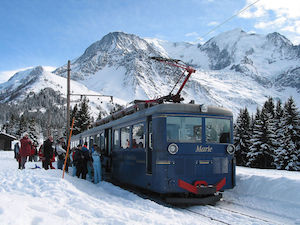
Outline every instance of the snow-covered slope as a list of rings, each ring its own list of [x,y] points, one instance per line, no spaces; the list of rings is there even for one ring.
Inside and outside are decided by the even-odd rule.
[[[17,73],[6,82],[0,85],[0,100],[6,102],[17,102],[21,101],[30,93],[37,93],[46,88],[50,88],[56,91],[60,92],[62,97],[66,99],[67,91],[67,79],[63,77],[53,74],[55,73],[47,72],[43,67],[39,66],[34,68],[23,71]],[[112,106],[110,102],[111,98],[103,98],[95,96],[90,96],[89,98],[92,109],[91,111],[93,116],[96,117],[99,112],[99,107],[100,107],[107,112],[111,109]],[[99,95],[102,93],[92,91],[82,84],[75,81],[71,80],[71,94],[94,95]],[[80,101],[80,96],[71,96],[72,105]],[[127,103],[117,98],[114,98],[114,102],[122,105]]]
[[[203,45],[180,42],[176,43],[155,39],[147,38],[143,39],[135,35],[118,32],[110,33],[90,46],[80,57],[72,61],[72,78],[77,80],[93,90],[116,96],[129,102],[135,99],[149,99],[169,93],[181,73],[166,65],[149,59],[149,56],[159,56],[179,59],[196,68],[197,72],[193,75],[182,92],[187,102],[193,99],[198,103],[213,104],[231,108],[236,114],[241,107],[247,106],[252,111],[266,100],[268,96],[285,101],[288,97],[293,96],[299,106],[300,76],[300,47],[292,45],[290,41],[278,33],[263,35],[246,33],[238,28],[221,34],[211,39]],[[53,72],[61,76],[66,76],[66,65]]]
[[[39,224],[47,225],[60,224],[74,225],[81,224],[134,224],[138,225],[145,224],[188,224],[238,224],[300,224],[300,196],[299,192],[300,178],[299,172],[294,172],[254,169],[237,167],[237,185],[234,189],[224,192],[223,201],[219,202],[214,206],[197,206],[185,208],[168,207],[143,198],[106,182],[95,184],[88,181],[73,177],[66,173],[62,180],[62,170],[29,169],[36,165],[41,166],[41,162],[26,162],[26,170],[17,170],[17,163],[13,156],[13,152],[6,152],[0,151],[0,197],[1,201],[0,210],[0,218],[1,224],[22,224],[26,225]]]

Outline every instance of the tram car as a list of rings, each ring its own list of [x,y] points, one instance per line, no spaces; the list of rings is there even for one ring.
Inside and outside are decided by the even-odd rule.
[[[96,144],[101,148],[104,158],[102,165],[105,179],[115,181],[120,184],[128,185],[159,194],[169,204],[213,204],[221,199],[223,190],[234,188],[235,184],[235,164],[233,138],[233,115],[231,111],[224,108],[194,104],[170,103],[155,104],[149,103],[137,103],[132,106],[115,113],[97,122],[97,126],[71,138],[71,147],[76,147],[79,143],[88,142],[89,146]]]

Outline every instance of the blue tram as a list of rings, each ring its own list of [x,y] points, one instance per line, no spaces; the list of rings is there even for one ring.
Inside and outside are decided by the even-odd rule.
[[[71,148],[85,141],[90,145],[97,144],[101,149],[104,155],[103,170],[105,179],[151,191],[164,197],[166,202],[173,204],[209,204],[214,203],[222,197],[220,192],[235,187],[235,164],[233,140],[233,116],[231,111],[223,108],[193,104],[184,104],[174,103],[156,104],[150,107],[144,103],[140,103],[111,115],[97,122],[97,126],[71,138]]]

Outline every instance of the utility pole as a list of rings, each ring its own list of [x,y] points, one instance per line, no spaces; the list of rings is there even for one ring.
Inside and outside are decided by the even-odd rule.
[[[70,134],[70,101],[71,103],[70,98],[71,95],[74,96],[94,96],[103,97],[107,97],[111,98],[111,102],[113,102],[113,96],[107,95],[88,94],[71,94],[70,92],[70,70],[71,72],[70,65],[70,60],[68,60],[67,73],[67,130],[66,135],[67,133],[67,138],[69,138]],[[70,140],[66,140],[68,141]]]
[[[69,137],[70,129],[70,70],[71,72],[70,65],[70,60],[68,60],[67,73],[67,138]],[[68,139],[67,141],[69,141]]]

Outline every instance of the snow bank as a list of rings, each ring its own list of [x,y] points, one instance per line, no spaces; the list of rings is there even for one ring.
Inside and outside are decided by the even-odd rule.
[[[17,162],[13,158],[13,152],[0,151],[0,224],[21,224],[30,225],[47,224],[51,225],[70,224],[161,224],[221,224],[202,215],[192,213],[183,209],[167,207],[146,199],[141,198],[134,194],[106,182],[101,183],[96,185],[88,181],[79,179],[66,174],[62,180],[62,171],[58,170],[30,169],[36,165],[41,166],[41,162],[27,162],[25,170],[18,170]],[[294,172],[254,169],[237,167],[237,187],[224,193],[224,200],[214,207],[208,206],[197,206],[190,208],[202,214],[208,210],[210,217],[221,218],[220,208],[232,209],[254,215],[261,218],[267,218],[280,224],[300,224],[300,197],[299,193],[300,179],[300,172]],[[222,214],[224,220],[231,224],[254,224],[254,218],[237,216],[225,210]]]
[[[36,163],[39,167],[41,163],[27,162],[25,170],[17,170],[17,163],[13,158],[13,152],[0,152],[0,197],[1,201],[0,210],[0,224],[28,224],[32,225],[45,224],[54,225],[65,224],[137,224],[193,224],[195,220],[194,214],[187,216],[179,210],[162,206],[152,201],[138,197],[138,196],[106,182],[101,183],[96,185],[88,181],[72,177],[66,174],[65,179],[62,179],[62,171],[58,170],[30,169],[35,167]],[[209,224],[209,219],[203,218],[201,224]]]
[[[235,188],[224,193],[224,197],[225,201],[229,201],[244,207],[261,211],[274,216],[280,219],[286,218],[290,221],[295,221],[300,224],[300,188],[300,173],[298,172],[256,169],[240,167],[237,167],[237,176],[236,181],[237,185]]]

